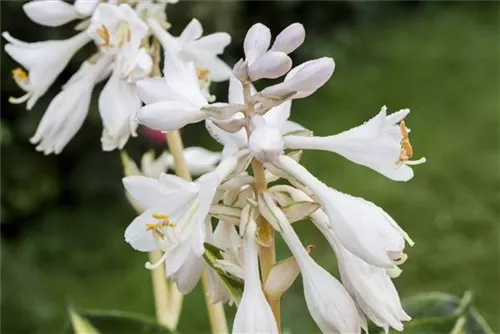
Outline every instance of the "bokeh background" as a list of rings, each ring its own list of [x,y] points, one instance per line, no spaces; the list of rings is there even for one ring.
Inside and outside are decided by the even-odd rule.
[[[500,332],[499,191],[500,4],[496,2],[320,2],[306,1],[244,2],[182,1],[168,10],[173,33],[177,35],[193,16],[203,23],[206,32],[228,31],[234,38],[224,57],[231,65],[240,58],[243,36],[250,25],[259,21],[268,25],[275,35],[288,24],[298,21],[304,23],[308,34],[306,42],[292,57],[296,64],[313,57],[332,56],[336,62],[336,70],[330,82],[309,98],[293,102],[292,119],[322,135],[336,133],[362,123],[377,113],[383,104],[393,111],[409,107],[412,111],[407,120],[416,157],[427,156],[428,163],[415,168],[416,177],[408,183],[393,182],[364,167],[356,165],[332,153],[306,151],[301,162],[316,175],[339,190],[374,201],[392,215],[416,241],[416,246],[408,250],[410,257],[396,283],[402,297],[425,291],[442,291],[460,295],[469,288],[475,292],[477,307],[496,332]],[[69,299],[81,307],[103,309],[119,309],[154,315],[149,272],[143,268],[147,255],[132,250],[123,240],[124,229],[136,214],[125,199],[121,183],[122,171],[119,152],[103,153],[100,148],[101,125],[95,102],[89,116],[81,130],[59,156],[45,156],[35,151],[29,140],[51,98],[92,50],[91,45],[77,55],[55,85],[30,112],[21,105],[8,105],[7,97],[22,95],[9,75],[16,65],[2,50],[1,65],[1,190],[1,332],[6,333],[53,333],[62,330],[66,317],[66,303]],[[22,1],[1,1],[1,30],[27,41],[67,38],[73,34],[71,24],[62,28],[44,28],[31,23],[22,12]],[[284,328],[295,333],[312,333],[318,331],[306,310],[299,278],[282,302]],[[206,333],[208,323],[200,286],[186,298],[179,329],[181,333]],[[336,261],[325,240],[307,223],[297,227],[304,242],[317,245],[312,254],[325,267],[336,273]],[[219,146],[199,124],[186,127],[184,137],[187,145],[200,145],[218,151]],[[142,133],[127,144],[126,150],[136,159],[151,146],[161,153],[163,144],[152,141]],[[214,89],[221,100],[225,99],[227,85],[221,84]],[[279,254],[286,255],[285,247],[280,247]],[[234,314],[234,308],[228,308],[228,315]]]

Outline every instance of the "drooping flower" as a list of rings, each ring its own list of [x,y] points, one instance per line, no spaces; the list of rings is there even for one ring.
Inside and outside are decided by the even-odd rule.
[[[424,163],[425,159],[414,161],[409,160],[414,153],[408,138],[408,131],[403,120],[410,111],[406,108],[387,116],[387,109],[384,105],[378,115],[374,117],[367,122],[359,126],[336,135],[325,137],[287,136],[284,140],[287,148],[298,149],[314,149],[335,152],[356,163],[369,167],[391,179],[399,181],[407,181],[413,177],[413,171],[409,165]]]
[[[259,210],[266,218],[281,234],[283,238],[293,255],[300,269],[304,288],[304,294],[309,311],[312,317],[320,329],[324,333],[360,333],[361,329],[361,324],[357,308],[349,294],[344,288],[342,284],[312,259],[302,244],[285,215],[276,205],[276,204],[264,195],[263,199],[259,198],[259,205],[266,205],[265,209]]]
[[[285,156],[280,156],[275,165],[307,186],[316,196],[327,214],[334,233],[338,236],[340,242],[350,251],[368,263],[382,268],[392,268],[395,261],[404,257],[405,238],[410,244],[414,244],[408,236],[386,212],[374,204],[363,199],[345,194],[327,186],[316,178],[294,160]]]
[[[11,57],[28,71],[28,74],[21,68],[16,69],[12,72],[15,82],[27,93],[21,97],[8,99],[12,103],[23,103],[27,101],[27,110],[31,109],[40,97],[45,94],[48,89],[67,65],[70,60],[77,51],[91,40],[86,33],[82,32],[66,40],[53,40],[41,42],[27,43],[14,38],[7,31],[1,34],[8,42],[5,46],[5,50]]]
[[[109,68],[112,60],[106,56],[101,56],[94,64],[88,61],[83,63],[79,71],[73,75],[71,79],[64,85],[60,93],[52,100],[47,109],[39,124],[35,134],[30,140],[33,144],[37,144],[36,149],[47,154],[54,153],[58,155],[80,128],[84,120],[87,115],[91,99],[92,92],[96,83],[101,79],[104,73],[109,72]]]
[[[203,29],[199,21],[194,19],[187,25],[179,37],[175,37],[165,30],[156,19],[150,17],[147,21],[152,31],[159,40],[166,52],[177,54],[184,62],[193,62],[196,67],[202,69],[207,69],[210,80],[217,82],[227,80],[231,74],[231,70],[229,66],[217,56],[223,53],[224,49],[231,41],[231,37],[228,33],[222,32],[213,33],[202,37]]]
[[[259,276],[258,253],[258,247],[255,239],[256,227],[255,221],[251,221],[246,227],[244,242],[244,275],[245,281],[243,295],[235,317],[232,332],[236,334],[243,333],[278,333],[278,329],[275,318],[262,290],[262,284]]]

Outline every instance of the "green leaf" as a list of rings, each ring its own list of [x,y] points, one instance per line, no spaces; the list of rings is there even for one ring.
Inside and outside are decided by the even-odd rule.
[[[223,260],[223,250],[211,244],[205,243],[205,250],[204,257],[206,261],[215,271],[219,276],[228,289],[235,300],[236,304],[238,305],[241,299],[243,292],[244,282],[239,278],[223,270],[216,266],[216,260]]]
[[[115,334],[125,333],[144,334],[170,334],[174,333],[166,327],[158,323],[154,319],[138,314],[116,310],[83,310],[70,307],[71,322],[74,325],[65,332],[80,334],[110,333]]]
[[[99,332],[89,323],[87,319],[83,317],[72,307],[69,308],[69,309],[71,324],[72,324],[72,328],[75,334],[98,334]]]
[[[493,334],[493,332],[484,319],[473,306],[473,294],[469,291],[464,294],[462,299],[453,295],[440,292],[434,292],[417,295],[403,300],[403,307],[408,314],[414,319],[406,323],[404,333],[427,334],[441,334],[445,333],[456,334]],[[397,332],[391,330],[392,334]]]

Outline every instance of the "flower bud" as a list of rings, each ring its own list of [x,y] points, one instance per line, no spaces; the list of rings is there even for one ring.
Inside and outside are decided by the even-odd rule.
[[[277,97],[284,96],[296,92],[293,98],[302,98],[310,95],[327,82],[333,73],[335,65],[332,58],[323,57],[315,60],[308,61],[292,69],[287,75],[284,82],[266,88],[260,93],[263,95]]]
[[[298,23],[295,23],[290,25],[281,32],[276,38],[271,49],[273,51],[280,51],[288,54],[292,52],[300,46],[304,42],[305,38],[305,30],[302,24]]]
[[[249,29],[245,37],[244,44],[244,51],[247,63],[251,64],[261,56],[268,50],[270,44],[271,34],[269,28],[264,25],[260,23],[256,23]]]
[[[254,81],[264,78],[274,79],[279,77],[287,73],[291,69],[292,63],[291,59],[283,52],[273,51],[269,51],[260,57],[249,67],[248,71],[250,79]]]
[[[57,1],[31,1],[23,5],[23,9],[26,14],[32,21],[41,25],[52,27],[56,27],[67,23],[78,18],[79,17],[78,13],[72,5],[65,2],[55,0]]]
[[[253,126],[255,127],[249,139],[248,145],[254,157],[255,157],[262,162],[270,162],[275,160],[281,153],[282,155],[284,145],[282,136],[279,129],[264,122],[263,116],[255,115],[252,118],[252,123],[258,123]]]

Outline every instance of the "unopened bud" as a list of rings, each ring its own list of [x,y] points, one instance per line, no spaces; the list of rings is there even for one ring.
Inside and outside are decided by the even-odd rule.
[[[250,79],[254,81],[258,80],[262,78],[274,79],[279,77],[287,73],[291,69],[292,63],[291,59],[283,52],[273,51],[269,51],[259,58],[249,67],[248,71]]]
[[[288,54],[292,52],[300,46],[304,42],[305,38],[305,30],[303,25],[299,23],[295,23],[290,25],[286,28],[277,36],[273,45],[271,49],[273,51],[280,51]]]

